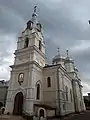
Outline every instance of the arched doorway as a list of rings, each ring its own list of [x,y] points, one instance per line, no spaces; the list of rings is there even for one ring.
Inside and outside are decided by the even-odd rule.
[[[3,103],[1,101],[0,104],[0,108],[3,107]]]
[[[23,102],[23,94],[24,93],[20,92],[18,93],[17,93],[15,97],[14,102],[13,114],[16,115],[21,115],[22,114]]]
[[[40,118],[41,116],[44,117],[44,110],[42,108],[40,111]]]

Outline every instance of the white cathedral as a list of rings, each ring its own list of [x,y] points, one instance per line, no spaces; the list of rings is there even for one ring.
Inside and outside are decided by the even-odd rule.
[[[60,116],[76,112],[80,112],[85,110],[84,102],[83,100],[82,89],[81,80],[79,76],[79,73],[77,69],[74,64],[74,61],[68,56],[68,52],[66,57],[61,56],[59,53],[52,59],[52,64],[45,64],[45,44],[43,35],[42,30],[42,25],[38,22],[37,18],[36,7],[35,5],[34,10],[34,11],[32,15],[32,19],[27,22],[27,26],[18,39],[17,45],[17,49],[14,54],[15,54],[15,56],[14,65],[10,66],[12,68],[7,98],[6,103],[6,111],[12,114],[17,115],[21,115],[22,113],[26,113],[31,116],[41,116],[45,117]]]

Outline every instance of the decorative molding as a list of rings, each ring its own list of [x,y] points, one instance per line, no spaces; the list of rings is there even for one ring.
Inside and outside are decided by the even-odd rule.
[[[35,87],[29,87],[31,88],[27,87],[24,87],[24,90],[33,89],[35,89]],[[21,89],[19,88],[13,90],[12,89],[8,89],[8,91],[17,91]]]
[[[29,47],[17,50],[16,49],[14,54],[16,55],[24,52],[31,51],[29,52],[36,50],[41,56],[45,58],[44,56],[45,56],[44,52],[43,54],[42,51],[40,51],[36,45],[32,45],[34,46],[29,46]]]

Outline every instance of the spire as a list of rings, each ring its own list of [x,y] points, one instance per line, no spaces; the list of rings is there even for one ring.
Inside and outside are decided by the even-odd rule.
[[[37,6],[34,6],[33,10],[34,9],[32,16],[32,21],[33,23],[37,23],[37,12],[36,14],[37,10]]]
[[[41,32],[42,34],[42,26],[38,20],[37,19],[37,15],[38,17],[37,12],[37,6],[34,6],[33,11],[32,17],[31,20],[30,19],[27,23],[27,28],[26,29],[32,30],[33,29],[38,32]]]

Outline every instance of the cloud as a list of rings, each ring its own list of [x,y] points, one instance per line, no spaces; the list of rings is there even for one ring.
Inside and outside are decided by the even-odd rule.
[[[81,41],[76,41],[79,43],[75,45],[70,47],[69,49],[72,53],[77,54],[79,54],[79,55],[83,52],[88,50],[89,48],[90,50],[90,41],[88,40],[79,40]],[[77,53],[77,52],[78,52],[79,53]]]
[[[11,11],[13,10],[4,6],[1,6],[0,4],[0,17],[1,15],[0,20],[0,28],[1,32],[6,33],[16,33],[18,29],[18,31],[19,31],[21,27],[22,26],[23,26],[25,21],[17,14],[13,11]]]
[[[38,12],[39,16],[38,18],[42,24],[43,26],[45,39],[46,45],[46,53],[47,59],[50,63],[52,57],[57,54],[57,47],[60,47],[60,52],[65,55],[66,48],[67,49],[69,49],[69,55],[75,60],[75,64],[77,65],[79,70],[81,74],[85,73],[84,76],[84,80],[83,79],[84,87],[87,84],[90,86],[89,78],[86,78],[85,75],[89,73],[90,69],[89,60],[90,62],[90,53],[89,55],[90,47],[90,41],[89,43],[90,37],[90,28],[88,25],[88,20],[90,17],[89,10],[90,12],[90,6],[89,8],[90,1],[88,0],[61,0],[50,0],[46,1],[38,0],[7,0],[0,0],[0,66],[0,79],[9,79],[9,65],[13,64],[14,60],[14,56],[13,53],[16,48],[16,44],[17,38],[23,30],[27,21],[31,18],[31,15],[33,11],[33,6],[37,4],[38,6]],[[84,89],[84,91],[88,90],[88,89],[87,85]]]
[[[10,77],[10,70],[9,65],[13,64],[14,60],[14,56],[13,53],[16,47],[15,39],[16,37],[15,36],[17,35],[9,34],[5,35],[7,34],[0,34],[0,79],[3,79],[8,80]]]
[[[87,93],[90,93],[90,85],[86,83],[83,83],[83,89],[84,87],[83,91],[83,95],[87,95]]]

